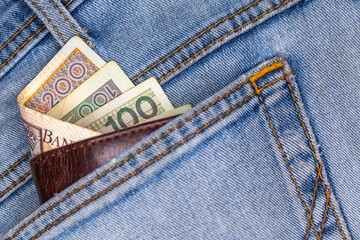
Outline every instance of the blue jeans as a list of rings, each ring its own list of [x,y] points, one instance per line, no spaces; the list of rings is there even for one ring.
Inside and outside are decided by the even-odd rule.
[[[4,0],[0,5],[2,15],[0,27],[0,124],[0,235],[5,239],[283,239],[360,239],[360,214],[358,193],[360,182],[359,144],[360,134],[360,94],[359,67],[360,46],[359,1],[304,0],[269,0],[175,1],[155,0],[113,1],[75,0],[70,2],[57,0],[16,1]],[[27,143],[16,101],[16,97],[66,42],[74,35],[79,35],[106,61],[115,60],[136,85],[154,75],[175,107],[190,103],[193,109],[175,119],[92,173],[88,175],[40,206],[31,176]]]

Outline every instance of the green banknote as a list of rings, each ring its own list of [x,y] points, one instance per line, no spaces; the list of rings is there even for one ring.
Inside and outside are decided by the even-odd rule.
[[[101,107],[128,90],[135,86],[118,65],[115,61],[111,61],[98,71],[85,82],[51,109],[46,115],[56,118],[69,123],[74,123]]]
[[[155,78],[151,78],[133,88],[96,110],[74,123],[79,126],[90,129],[97,132],[106,133],[121,129],[127,128],[134,125],[142,123],[157,116],[174,109],[171,103],[163,91],[161,87]]]

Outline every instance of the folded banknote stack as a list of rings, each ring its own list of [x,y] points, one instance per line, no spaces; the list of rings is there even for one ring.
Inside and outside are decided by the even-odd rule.
[[[190,104],[175,109],[155,78],[150,78],[135,86],[114,60],[106,64],[99,56],[78,37],[74,37],[68,42],[18,96],[18,103],[25,128],[32,155],[35,156],[44,152],[92,137],[126,128],[146,122],[178,115],[190,109]]]

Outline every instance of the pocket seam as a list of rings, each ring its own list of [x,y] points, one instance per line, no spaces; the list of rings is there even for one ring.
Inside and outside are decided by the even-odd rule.
[[[85,184],[75,189],[71,192],[67,194],[61,199],[44,210],[42,211],[26,223],[21,227],[12,235],[7,239],[12,239],[16,236],[25,228],[34,221],[48,211],[55,207],[75,193],[88,186],[94,182],[101,177],[112,171],[120,166],[134,156],[143,151],[160,139],[164,137],[173,131],[187,122],[191,119],[215,104],[221,100],[227,97],[232,93],[246,84],[250,82],[252,78],[260,77],[264,75],[264,72],[270,72],[274,70],[279,69],[283,65],[281,61],[278,61],[269,66],[266,66],[260,70],[253,76],[241,83],[225,94],[199,110],[160,136],[154,139],[140,149],[131,154],[123,160],[112,167],[103,172],[92,179]],[[215,122],[257,95],[256,93],[253,93],[242,101],[243,102],[237,104],[226,112],[222,114],[210,122],[210,125],[207,124],[194,133],[190,135],[186,138],[180,142],[174,145],[170,148],[157,157],[148,162],[144,165],[134,172],[128,175],[96,195],[90,198],[81,204],[77,207],[47,226],[35,235],[32,239],[36,238],[53,226],[67,217],[74,213],[82,207],[87,204],[109,191],[116,186],[139,172],[148,166],[162,157],[173,149],[184,143],[186,141],[190,139],[201,131]],[[274,83],[281,79],[276,79],[270,83]],[[260,89],[260,91],[266,87],[270,86],[268,84]],[[280,78],[283,79],[284,75]]]
[[[317,187],[317,182],[319,177],[321,179],[324,190],[327,196],[327,200],[326,207],[327,209],[328,208],[328,202],[330,203],[339,228],[343,237],[343,239],[346,239],[342,228],[332,203],[330,196],[331,188],[331,184],[329,184],[329,190],[326,188],[321,171],[323,162],[321,160],[320,163],[320,168],[318,164],[319,161],[316,156],[313,146],[310,139],[308,131],[301,116],[300,111],[296,102],[296,100],[288,78],[288,76],[286,76],[287,84],[290,90],[294,104],[297,110],[297,114],[302,124],[305,133],[308,140],[309,145],[312,151],[318,172],[317,178],[316,181],[316,186],[314,190],[314,193],[312,201],[312,205],[310,211],[310,216],[312,216],[312,211],[313,203],[315,199]],[[322,226],[319,237],[321,238],[322,231],[324,230],[324,226],[326,219],[327,210],[326,208],[323,219]],[[284,67],[282,69],[285,74],[286,74]],[[307,232],[307,236],[309,233],[309,226]]]

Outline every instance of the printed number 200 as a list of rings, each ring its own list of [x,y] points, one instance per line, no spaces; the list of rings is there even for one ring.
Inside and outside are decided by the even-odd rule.
[[[136,102],[136,109],[138,113],[141,117],[145,119],[149,119],[155,116],[156,116],[158,111],[157,106],[153,99],[147,96],[143,96],[139,98],[138,98]],[[117,114],[117,121],[123,130],[124,129],[129,127],[124,122],[122,116],[125,113],[129,113],[131,116],[133,120],[133,125],[135,125],[140,122],[138,116],[134,110],[128,107],[124,107],[119,110]],[[108,116],[106,124],[105,122],[105,127],[112,126],[114,130],[119,130],[119,128],[112,116]],[[152,113],[148,116],[144,111],[141,106],[142,102],[148,102],[150,105],[152,109]]]

